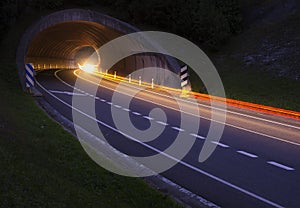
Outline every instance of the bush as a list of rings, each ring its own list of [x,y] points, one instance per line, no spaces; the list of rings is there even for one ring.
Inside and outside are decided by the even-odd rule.
[[[198,43],[204,43],[214,47],[226,40],[232,35],[241,31],[242,25],[242,20],[238,2],[235,0],[190,0],[188,4],[183,0],[168,0],[162,1],[158,0],[146,1],[143,2],[138,0],[118,0],[115,5],[116,9],[122,11],[129,6],[130,15],[133,21],[138,24],[146,24],[156,26],[164,30],[176,33]]]
[[[41,10],[44,9],[54,9],[58,8],[62,6],[64,1],[62,0],[28,0],[28,4],[33,7]]]
[[[2,35],[12,23],[16,20],[18,12],[18,8],[15,0],[4,0],[0,2],[0,34]]]

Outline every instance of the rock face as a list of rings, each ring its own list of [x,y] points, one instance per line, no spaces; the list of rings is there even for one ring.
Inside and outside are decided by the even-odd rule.
[[[25,75],[24,62],[29,62],[34,64],[35,68],[40,69],[63,68],[76,68],[75,58],[78,51],[88,46],[96,50],[109,41],[122,35],[138,31],[139,30],[126,23],[106,15],[93,11],[81,9],[70,9],[53,13],[43,18],[27,30],[23,36],[19,45],[17,53],[17,60],[21,82],[24,86]],[[119,74],[126,75],[140,68],[153,67],[159,67],[170,70],[178,75],[179,69],[177,63],[173,58],[157,54],[140,54],[133,55],[119,62],[114,66],[107,70],[117,71]],[[166,80],[170,78],[163,74],[157,74],[161,80]],[[143,81],[151,81],[152,77],[148,77],[144,74]],[[180,87],[180,82],[171,87]],[[99,58],[101,63],[101,56]],[[163,82],[156,84],[163,84]]]
[[[300,53],[299,49],[300,43],[300,37],[295,37],[290,36],[286,37],[282,37],[282,39],[278,39],[277,41],[273,41],[269,39],[264,40],[261,45],[257,49],[256,53],[243,54],[242,56],[244,56],[243,60],[246,65],[251,65],[255,64],[261,69],[265,71],[269,72],[278,76],[292,78],[290,79],[300,80],[300,76],[299,59]]]
[[[300,45],[300,1],[294,0],[260,0],[262,1],[254,0],[250,1],[240,0],[245,23],[245,27],[243,33],[233,39],[226,47],[227,54],[223,54],[216,58],[222,61],[228,59],[236,63],[238,62],[237,67],[246,70],[262,70],[276,76],[284,77],[296,80],[300,80],[300,49],[299,51]]]

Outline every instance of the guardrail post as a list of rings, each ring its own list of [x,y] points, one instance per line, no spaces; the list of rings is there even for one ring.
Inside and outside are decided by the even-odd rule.
[[[139,76],[139,85],[141,85],[141,76]]]
[[[116,71],[114,71],[114,79],[116,79]]]
[[[152,77],[151,83],[151,87],[153,90],[154,86],[154,79]]]

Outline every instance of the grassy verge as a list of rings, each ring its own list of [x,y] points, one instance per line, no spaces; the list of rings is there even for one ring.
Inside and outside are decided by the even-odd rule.
[[[300,83],[299,81],[281,77],[277,77],[265,72],[260,71],[256,70],[242,70],[234,67],[230,70],[219,71],[219,74],[223,83],[227,99],[228,98],[259,104],[297,111],[300,111],[300,93]],[[199,78],[197,77],[191,71],[191,78],[190,78],[193,90],[197,92],[203,92],[203,85]]]
[[[278,21],[257,24],[246,30],[241,34],[233,38],[216,53],[210,53],[209,56],[215,65],[219,73],[224,85],[226,93],[226,97],[229,98],[282,108],[296,111],[300,111],[300,81],[295,78],[299,72],[299,54],[297,46],[299,42],[299,31],[298,23],[300,19],[300,15],[293,14]],[[201,82],[194,77],[190,78],[195,91],[199,91],[202,86]]]
[[[265,72],[259,71],[252,71],[232,70],[230,71],[225,71],[220,73],[225,89],[227,98],[230,98],[260,104],[287,109],[291,110],[300,111],[300,94],[299,96],[300,88],[300,82],[298,81],[285,78],[281,78],[273,76]]]
[[[77,140],[45,115],[36,105],[32,97],[24,93],[20,89],[15,65],[3,64],[0,73],[0,94],[1,98],[0,107],[0,185],[0,207],[100,207],[102,208],[111,207],[180,207],[169,198],[149,187],[147,184],[140,179],[118,176],[103,169],[94,163],[86,154]]]

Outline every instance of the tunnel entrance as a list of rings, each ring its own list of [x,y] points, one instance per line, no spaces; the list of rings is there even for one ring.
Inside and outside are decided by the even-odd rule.
[[[29,28],[23,36],[19,45],[17,55],[17,63],[19,70],[20,80],[25,90],[25,72],[24,63],[32,63],[35,70],[39,69],[44,70],[60,68],[67,69],[71,69],[78,68],[78,63],[84,63],[88,56],[93,54],[95,62],[100,63],[100,57],[95,52],[104,44],[122,35],[134,32],[139,32],[136,28],[124,22],[100,13],[88,10],[78,9],[70,9],[56,12],[45,17]],[[126,58],[114,65],[111,70],[117,71],[120,75],[126,75],[140,68],[153,67],[158,67],[168,69],[178,74],[179,70],[178,65],[174,65],[174,60],[170,61],[170,58],[160,54],[137,54]]]
[[[93,47],[89,46],[85,46],[81,48],[75,53],[74,58],[75,65],[81,65],[81,66],[85,64],[88,59],[89,61],[89,63],[93,65],[100,65],[100,57],[97,52]]]
[[[95,51],[104,44],[113,39],[122,35],[122,33],[111,28],[97,23],[86,21],[66,21],[55,25],[41,31],[29,44],[25,59],[25,63],[32,63],[35,69],[69,68],[77,68],[79,63],[83,64],[90,56],[95,56],[89,59],[95,64],[99,64],[99,59],[96,55]]]

